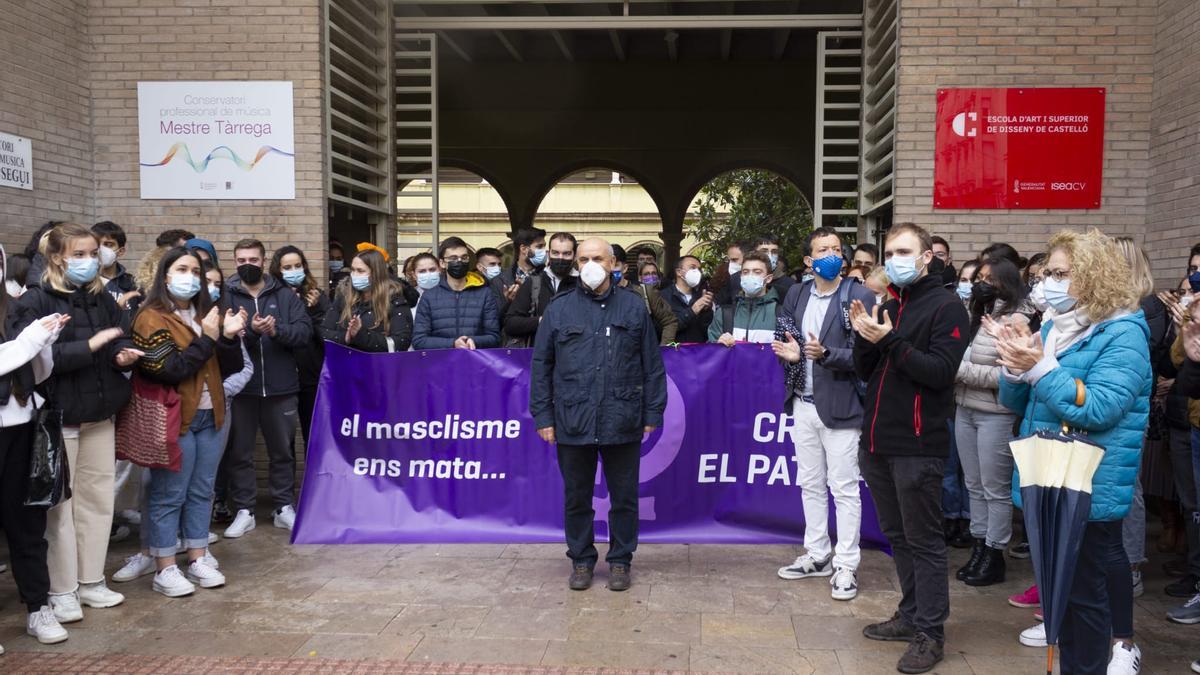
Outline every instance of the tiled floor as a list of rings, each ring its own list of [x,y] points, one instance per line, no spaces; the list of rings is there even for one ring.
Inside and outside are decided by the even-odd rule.
[[[346,671],[345,660],[368,659],[376,673],[379,660],[431,665],[430,673],[456,670],[435,664],[498,664],[547,667],[544,673],[570,667],[645,670],[830,673],[891,673],[904,645],[873,643],[860,635],[863,624],[890,616],[898,597],[890,558],[866,551],[860,573],[861,595],[850,603],[832,601],[826,579],[785,582],[774,571],[797,555],[797,547],[645,545],[634,558],[635,587],[623,594],[606,590],[602,564],[593,589],[577,594],[564,587],[569,568],[561,545],[289,546],[285,534],[261,517],[258,529],[239,540],[223,541],[212,546],[230,585],[173,601],[151,591],[151,577],[112,586],[128,595],[124,606],[106,610],[87,610],[84,621],[70,625],[68,642],[45,648],[24,635],[23,615],[9,574],[0,575],[0,641],[10,654],[0,658],[0,670],[99,670],[101,662],[25,660],[19,652],[35,651],[75,655],[117,654],[201,659],[120,660],[111,672],[128,672],[131,662],[148,672],[225,657],[254,657],[240,661],[211,661],[214,670],[254,662],[279,672],[324,663],[332,673]],[[1045,652],[1019,646],[1016,633],[1032,623],[1031,612],[1008,607],[1004,598],[1027,587],[1032,575],[1028,561],[1010,561],[1010,582],[979,590],[952,581],[946,660],[937,673],[1041,673]],[[1165,580],[1158,557],[1146,566],[1146,595],[1137,601],[1136,621],[1147,673],[1186,673],[1189,660],[1200,657],[1200,626],[1169,625],[1163,614],[1176,600],[1161,593]],[[110,574],[134,548],[123,542],[110,555]],[[960,564],[965,552],[953,551],[952,566]]]

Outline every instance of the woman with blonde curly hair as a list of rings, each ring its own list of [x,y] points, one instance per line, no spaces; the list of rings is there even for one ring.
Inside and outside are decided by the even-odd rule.
[[[1139,307],[1140,293],[1131,281],[1132,271],[1116,242],[1095,229],[1084,233],[1063,230],[1049,240],[1044,287],[1046,302],[1057,312],[1035,337],[1016,325],[1001,326],[989,320],[986,325],[997,337],[996,344],[1004,370],[999,399],[1005,406],[1023,416],[1021,435],[1065,426],[1088,433],[1089,439],[1105,448],[1103,459],[1093,478],[1092,503],[1074,575],[1060,637],[1060,661],[1062,673],[1102,673],[1106,671],[1112,645],[1112,615],[1107,587],[1108,575],[1124,569],[1121,584],[1130,588],[1132,582],[1122,540],[1121,522],[1131,508],[1153,384],[1148,348],[1149,328]],[[1014,504],[1020,506],[1019,489],[1013,489]]]

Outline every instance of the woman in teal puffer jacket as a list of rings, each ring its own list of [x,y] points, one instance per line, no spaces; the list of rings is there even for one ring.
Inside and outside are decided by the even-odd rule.
[[[1046,300],[1059,313],[1043,326],[1039,340],[1016,334],[1011,328],[997,328],[997,346],[1005,372],[1000,387],[1000,402],[1023,416],[1022,435],[1042,429],[1060,429],[1064,423],[1105,448],[1105,455],[1093,478],[1092,503],[1060,637],[1061,673],[1106,673],[1109,656],[1111,621],[1106,581],[1110,560],[1120,559],[1128,570],[1121,538],[1121,521],[1131,506],[1148,416],[1153,380],[1147,344],[1149,329],[1143,317],[1129,267],[1113,240],[1095,230],[1084,234],[1064,230],[1050,239],[1045,285]],[[1019,478],[1014,477],[1014,504],[1020,505]]]

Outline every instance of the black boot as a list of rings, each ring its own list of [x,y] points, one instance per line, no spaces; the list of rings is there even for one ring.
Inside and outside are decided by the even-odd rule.
[[[972,547],[971,554],[967,563],[956,572],[956,579],[963,581],[968,575],[973,574],[982,561],[985,552],[986,546],[983,539],[975,539]]]
[[[974,541],[970,534],[970,521],[965,519],[958,520],[959,526],[957,536],[948,544],[954,548],[968,548],[972,546]]]
[[[979,566],[963,580],[968,586],[988,586],[1005,581],[1006,565],[1003,549],[998,549],[990,547],[985,547],[985,551]]]

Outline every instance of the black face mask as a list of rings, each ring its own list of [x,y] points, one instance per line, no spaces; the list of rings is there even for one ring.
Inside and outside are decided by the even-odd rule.
[[[998,292],[997,288],[991,284],[986,282],[976,282],[972,288],[972,296],[973,300],[986,304],[990,304],[997,298]]]
[[[569,275],[574,263],[573,260],[558,258],[551,258],[549,261],[549,268],[552,273],[561,278]]]
[[[447,272],[449,276],[455,279],[461,279],[468,275],[469,269],[469,263],[465,261],[455,261],[447,264]]]
[[[261,266],[250,264],[242,264],[237,267],[237,272],[241,281],[251,285],[256,285],[263,279],[263,270]]]
[[[953,265],[949,265],[943,272],[943,283],[948,287],[956,285],[958,278],[958,273]]]

